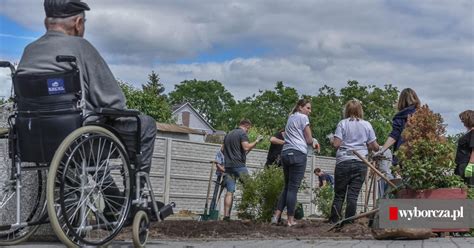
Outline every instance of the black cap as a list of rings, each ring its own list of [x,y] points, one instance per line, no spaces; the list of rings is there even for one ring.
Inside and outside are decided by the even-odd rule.
[[[62,18],[64,18],[76,15],[82,12],[90,9],[87,3],[81,2],[81,0],[45,0],[44,2],[44,6],[45,12],[47,17]]]

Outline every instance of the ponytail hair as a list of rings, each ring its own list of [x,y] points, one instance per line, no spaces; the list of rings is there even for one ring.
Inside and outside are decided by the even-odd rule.
[[[293,114],[299,111],[299,107],[303,107],[307,104],[312,102],[311,101],[309,98],[305,98],[298,100],[298,101],[294,107],[291,113],[289,114]]]

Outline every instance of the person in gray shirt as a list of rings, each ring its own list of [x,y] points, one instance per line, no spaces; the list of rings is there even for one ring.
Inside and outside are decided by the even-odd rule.
[[[82,91],[82,100],[81,105],[84,116],[98,108],[126,109],[126,99],[116,80],[107,64],[96,49],[87,40],[83,38],[85,30],[85,11],[91,10],[88,5],[80,0],[44,0],[44,6],[46,17],[44,22],[47,31],[44,35],[26,47],[17,69],[17,74],[34,74],[60,72],[73,69],[68,63],[60,63],[56,61],[56,55],[68,55],[76,57],[76,62],[80,72]],[[151,163],[156,133],[156,123],[154,119],[148,116],[140,115],[141,129],[141,156],[142,168],[149,172]],[[119,118],[113,125],[118,129],[125,132],[132,132],[136,130],[136,118]]]

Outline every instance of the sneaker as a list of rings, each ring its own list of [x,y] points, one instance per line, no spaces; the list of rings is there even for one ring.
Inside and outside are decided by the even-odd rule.
[[[277,216],[272,216],[271,221],[271,225],[280,225],[282,223],[282,219],[281,217],[279,218],[275,217]]]
[[[223,216],[223,221],[230,222],[231,221],[230,216],[225,216],[224,218]]]
[[[278,220],[276,216],[272,216],[271,219],[271,225],[277,225],[278,224]]]

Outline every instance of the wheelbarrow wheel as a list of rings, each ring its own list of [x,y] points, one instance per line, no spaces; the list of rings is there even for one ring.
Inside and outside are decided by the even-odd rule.
[[[141,210],[135,214],[133,222],[132,231],[132,236],[134,247],[136,247],[140,248],[145,247],[148,237],[149,233],[150,221],[148,215],[145,211]]]

